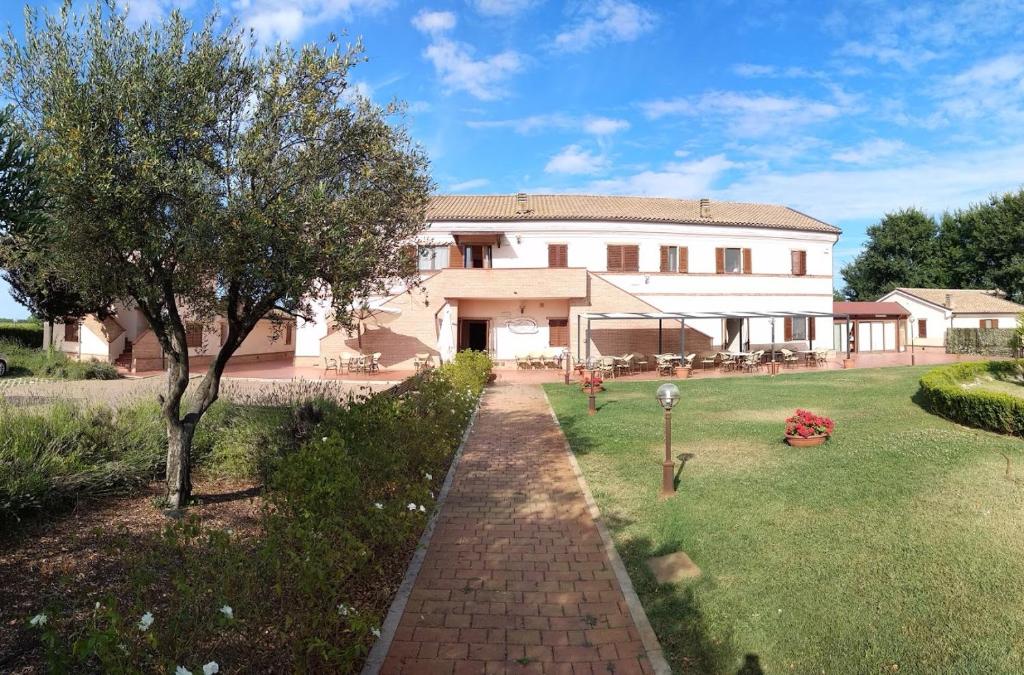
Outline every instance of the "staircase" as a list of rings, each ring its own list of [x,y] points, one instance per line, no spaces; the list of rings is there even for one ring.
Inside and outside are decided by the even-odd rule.
[[[130,371],[132,366],[132,359],[133,349],[131,341],[125,340],[125,348],[115,361],[115,365],[119,368],[122,368]]]

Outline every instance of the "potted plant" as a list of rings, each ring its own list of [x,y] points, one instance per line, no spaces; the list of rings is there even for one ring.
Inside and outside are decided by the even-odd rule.
[[[681,365],[676,365],[674,368],[674,374],[677,379],[686,379],[690,377],[691,371],[689,367]]]
[[[834,422],[829,418],[820,416],[808,410],[798,409],[795,414],[786,420],[785,440],[792,447],[806,447],[822,445],[834,432]]]
[[[593,384],[594,390],[598,392],[603,391],[603,379],[601,375],[595,372],[593,375]],[[590,371],[584,371],[583,375],[582,386],[583,391],[588,392],[590,391],[591,383],[591,375]]]

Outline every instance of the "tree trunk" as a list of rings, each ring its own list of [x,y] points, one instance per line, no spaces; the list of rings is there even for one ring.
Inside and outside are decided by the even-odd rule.
[[[166,476],[167,499],[171,508],[180,509],[187,507],[191,497],[192,486],[191,481],[191,451],[195,428],[193,424],[167,418],[167,432],[168,442]]]

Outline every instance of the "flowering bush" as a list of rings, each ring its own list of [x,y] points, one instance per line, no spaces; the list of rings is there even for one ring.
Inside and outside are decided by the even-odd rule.
[[[352,397],[344,406],[322,400],[297,407],[279,438],[294,438],[289,445],[279,440],[268,464],[268,480],[258,539],[241,540],[228,531],[207,527],[195,515],[168,526],[156,541],[142,543],[118,534],[111,545],[132,553],[130,591],[98,602],[90,622],[76,621],[74,607],[38,607],[24,624],[40,634],[52,671],[216,673],[220,672],[357,672],[379,633],[385,614],[436,501],[436,495],[491,370],[486,354],[463,354],[417,381],[415,389],[398,396]]]
[[[795,414],[786,420],[786,436],[807,438],[820,435],[831,436],[834,430],[834,422],[830,418],[819,416],[809,410],[798,409]]]

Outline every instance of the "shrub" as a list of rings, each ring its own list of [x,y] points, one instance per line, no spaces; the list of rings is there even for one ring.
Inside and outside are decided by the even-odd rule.
[[[268,416],[265,410],[241,411],[226,405],[213,410],[210,436],[195,439],[207,456],[249,457],[237,448],[249,442],[270,443],[269,482],[261,518],[263,536],[257,541],[239,541],[226,532],[205,528],[194,518],[168,526],[162,536],[148,547],[118,544],[124,550],[144,549],[131,562],[131,589],[105,602],[89,622],[74,622],[72,613],[49,608],[51,621],[41,628],[51,664],[106,672],[161,671],[216,660],[225,671],[298,672],[357,672],[379,631],[379,626],[435,502],[435,495],[491,370],[487,355],[466,353],[417,380],[417,386],[400,396],[351,397],[343,406],[314,400]],[[134,622],[146,612],[153,612],[154,622],[143,634]],[[230,620],[217,611],[225,604],[232,608]],[[259,419],[275,420],[260,432]]]
[[[949,328],[946,333],[946,352],[960,354],[976,354],[994,356],[1014,356],[1015,329],[1007,329]]]
[[[11,376],[32,376],[74,380],[102,380],[117,379],[119,375],[115,367],[111,364],[94,361],[77,362],[71,359],[65,354],[56,350],[43,350],[36,348],[28,348],[17,342],[5,341],[0,340],[0,352],[8,357]]]
[[[798,409],[793,416],[786,419],[786,426],[785,435],[792,437],[798,436],[805,438],[812,436],[821,435],[831,436],[834,430],[834,422],[830,418],[819,416],[807,410]]]
[[[1009,394],[964,386],[982,377],[992,377],[998,379],[1010,379],[1018,377],[1024,365],[1024,360],[961,363],[937,368],[926,373],[920,380],[919,400],[924,408],[934,413],[961,424],[1006,434],[1024,436],[1024,399]]]

